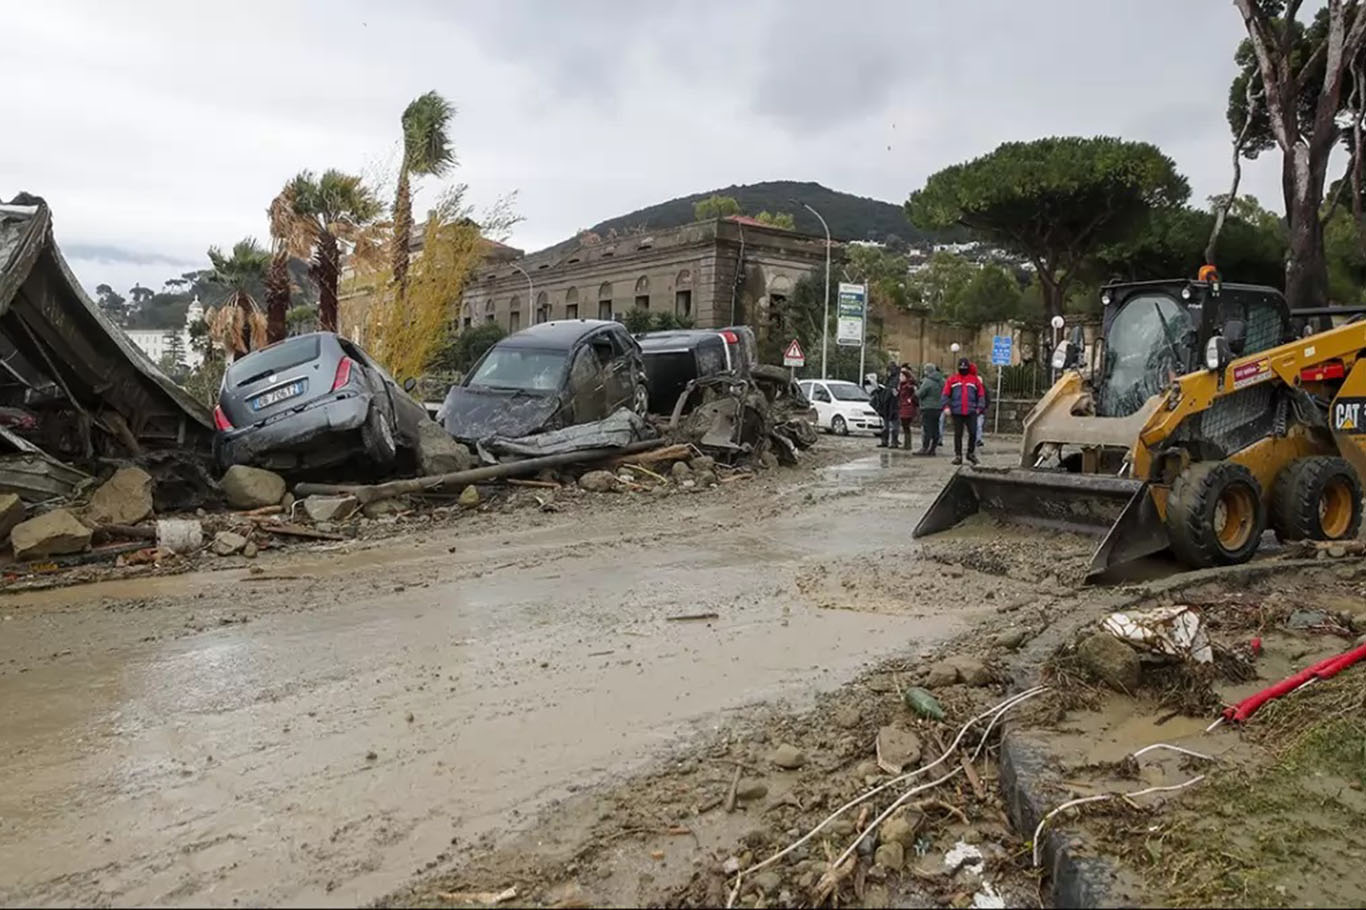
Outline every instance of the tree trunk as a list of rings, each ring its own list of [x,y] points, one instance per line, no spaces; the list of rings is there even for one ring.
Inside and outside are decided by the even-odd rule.
[[[281,246],[277,246],[266,277],[265,286],[267,309],[267,335],[268,343],[276,343],[287,335],[286,317],[290,302],[290,293],[288,269],[289,253]]]
[[[1064,293],[1064,288],[1046,269],[1039,269],[1037,273],[1043,293],[1043,301],[1046,315],[1050,321],[1055,316],[1063,315]]]
[[[413,224],[408,171],[406,165],[401,168],[393,214],[392,248],[391,252],[393,278],[397,287],[400,300],[405,296],[409,263],[409,247]],[[530,300],[528,306],[534,305]]]
[[[337,238],[327,231],[323,231],[319,236],[315,250],[315,258],[311,268],[319,290],[319,330],[329,332],[338,332],[338,284],[340,265],[340,254]]]
[[[1311,161],[1310,150],[1301,142],[1292,147],[1292,154],[1286,156],[1289,181],[1286,209],[1289,232],[1289,254],[1286,269],[1286,297],[1291,309],[1327,305],[1327,270],[1319,208],[1323,195],[1326,161],[1321,164]]]

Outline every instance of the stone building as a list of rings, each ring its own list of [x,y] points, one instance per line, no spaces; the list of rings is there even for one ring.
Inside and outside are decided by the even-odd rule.
[[[462,296],[459,318],[461,328],[493,321],[509,331],[552,319],[581,318],[619,319],[632,309],[671,312],[703,329],[747,322],[762,337],[777,326],[777,307],[803,276],[820,271],[826,259],[825,238],[774,228],[742,215],[600,240],[563,244],[516,260],[488,261],[469,282]]]

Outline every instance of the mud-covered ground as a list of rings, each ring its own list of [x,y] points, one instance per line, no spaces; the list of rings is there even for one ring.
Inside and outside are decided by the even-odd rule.
[[[1046,591],[1049,560],[1011,578],[930,559],[909,534],[950,470],[948,462],[875,449],[871,441],[826,439],[804,468],[775,470],[695,494],[561,494],[553,513],[523,500],[444,521],[405,525],[397,535],[215,562],[216,571],[135,577],[0,597],[0,693],[6,716],[0,743],[0,904],[356,904],[408,889],[416,879],[462,867],[486,845],[534,835],[548,806],[579,794],[608,792],[763,712],[799,713],[883,658],[930,648]],[[998,445],[987,463],[1010,460]]]

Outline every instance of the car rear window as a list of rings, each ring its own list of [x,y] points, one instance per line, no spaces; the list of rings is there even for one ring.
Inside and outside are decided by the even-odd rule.
[[[250,354],[232,364],[227,372],[227,383],[231,385],[242,385],[263,376],[278,372],[317,359],[320,353],[320,339],[316,336],[305,336],[282,341],[275,345]]]

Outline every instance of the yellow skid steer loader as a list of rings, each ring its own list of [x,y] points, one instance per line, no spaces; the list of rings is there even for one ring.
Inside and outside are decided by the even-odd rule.
[[[957,470],[915,529],[916,538],[942,531],[977,513],[1059,529],[1104,534],[1087,574],[1092,579],[1121,564],[1169,549],[1182,563],[1194,567],[1234,564],[1251,559],[1268,527],[1282,540],[1336,540],[1356,537],[1362,518],[1362,477],[1366,475],[1366,320],[1331,326],[1339,307],[1291,311],[1280,293],[1269,287],[1222,283],[1208,266],[1199,280],[1115,283],[1102,288],[1103,332],[1087,353],[1079,328],[1053,352],[1059,379],[1025,418],[1020,468],[965,467]]]

